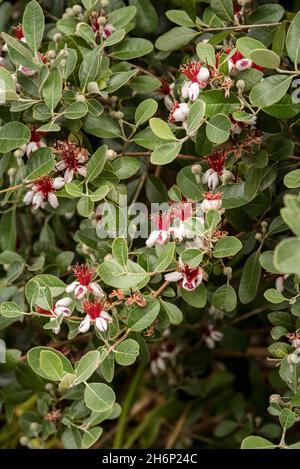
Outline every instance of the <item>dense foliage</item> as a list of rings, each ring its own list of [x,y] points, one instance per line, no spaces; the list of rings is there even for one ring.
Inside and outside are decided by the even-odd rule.
[[[1,187],[0,274],[0,395],[1,415],[0,446],[4,448],[87,448],[91,447],[140,448],[249,448],[300,447],[297,423],[300,418],[299,360],[300,340],[300,171],[299,167],[300,109],[300,15],[295,4],[283,5],[256,0],[82,0],[81,4],[51,0],[0,3],[0,167]]]

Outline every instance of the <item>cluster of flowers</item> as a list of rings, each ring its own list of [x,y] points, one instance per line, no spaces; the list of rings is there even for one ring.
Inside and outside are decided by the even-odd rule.
[[[85,264],[83,265],[75,265],[72,270],[73,270],[76,280],[66,287],[66,293],[74,293],[75,299],[81,301],[81,310],[86,313],[86,315],[80,324],[78,330],[82,333],[87,332],[92,324],[101,332],[105,332],[112,321],[110,314],[105,309],[105,303],[104,299],[105,295],[98,283],[93,280],[96,273],[95,269]],[[55,303],[51,310],[46,310],[37,306],[36,311],[38,314],[50,316],[55,324],[52,332],[59,333],[60,329],[60,325],[57,325],[57,319],[69,318],[72,314],[70,307],[73,302],[72,297],[64,297]],[[92,300],[90,295],[92,295]]]
[[[46,175],[38,179],[28,183],[29,189],[24,196],[23,201],[26,205],[32,204],[34,209],[45,208],[48,201],[52,208],[58,208],[58,200],[55,192],[62,188],[66,183],[71,182],[75,175],[86,176],[87,169],[85,165],[89,158],[89,154],[87,150],[70,141],[57,141],[54,146],[54,150],[59,156],[59,160],[56,166],[56,172],[63,172],[62,176],[53,177]],[[25,148],[20,149],[21,152],[26,153],[28,157],[33,152],[39,148],[47,146],[41,134],[33,130],[31,133],[31,139]],[[31,158],[35,158],[32,154]]]

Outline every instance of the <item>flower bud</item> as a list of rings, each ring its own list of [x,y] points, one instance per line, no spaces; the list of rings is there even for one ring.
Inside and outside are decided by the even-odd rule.
[[[22,436],[19,441],[21,442],[19,443],[23,446],[27,446],[29,444],[29,440],[26,436]]]
[[[106,155],[108,160],[111,161],[117,157],[117,153],[116,151],[112,149],[108,149]]]
[[[201,175],[202,171],[202,168],[200,164],[194,164],[191,169],[192,173],[195,175]]]
[[[260,233],[256,233],[255,236],[256,241],[257,240],[261,240],[262,238],[262,234]]]
[[[49,59],[54,59],[56,56],[56,52],[53,50],[49,50],[47,53]]]
[[[81,94],[77,94],[75,98],[77,100],[75,101],[85,102],[86,100],[85,96]]]
[[[104,261],[108,261],[113,259],[112,253],[111,255],[110,253],[108,254],[104,257]]]
[[[272,394],[269,399],[270,403],[276,403],[280,404],[281,402],[281,396],[278,394]]]
[[[18,148],[18,149],[14,151],[14,155],[18,160],[18,158],[22,158],[23,157],[25,152],[20,148]]]
[[[88,93],[92,93],[97,94],[99,93],[99,88],[97,83],[95,82],[90,82],[89,84],[88,82],[87,89]]]
[[[31,422],[30,426],[30,430],[34,432],[38,430],[39,426],[40,425],[36,422]]]
[[[52,391],[53,389],[53,384],[51,383],[46,383],[45,388],[46,391]]]
[[[16,168],[9,168],[8,172],[7,172],[9,177],[14,177],[16,173]]]
[[[223,270],[223,274],[228,277],[231,277],[232,273],[232,268],[230,267],[225,267]]]
[[[62,39],[62,34],[60,33],[56,33],[55,35],[54,33],[53,40],[53,41],[57,43],[58,42]]]
[[[74,15],[77,15],[81,13],[82,11],[82,7],[79,5],[77,4],[72,7],[72,12],[73,10]]]
[[[119,120],[123,119],[124,117],[124,116],[123,112],[119,111],[118,110],[115,114],[115,118]]]
[[[110,99],[112,103],[116,103],[118,100],[118,96],[114,95],[110,97]]]
[[[237,87],[240,93],[242,93],[243,92],[245,88],[245,84],[244,80],[241,79],[237,81],[236,84]]]
[[[100,25],[105,25],[107,23],[107,19],[103,16],[101,16],[97,19],[97,23]]]
[[[100,0],[100,6],[103,8],[107,7],[109,4],[109,0]]]

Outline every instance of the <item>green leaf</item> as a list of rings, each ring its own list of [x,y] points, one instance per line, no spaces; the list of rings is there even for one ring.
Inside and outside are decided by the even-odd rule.
[[[262,81],[253,87],[249,95],[250,101],[254,106],[261,107],[263,108],[271,105],[279,101],[285,94],[289,88],[289,87],[293,78],[287,75],[275,75],[263,79]]]
[[[259,261],[260,249],[259,251],[254,252],[249,256],[244,265],[242,276],[240,281],[239,290],[239,295],[240,301],[244,304],[250,303],[255,298],[260,279],[261,273],[261,267]]]
[[[120,138],[121,136],[120,132],[120,128],[116,121],[112,119],[105,117],[96,117],[88,115],[84,123],[83,129],[88,133],[97,137],[104,138]]]
[[[249,58],[256,64],[260,66],[262,66],[266,68],[275,69],[279,67],[281,61],[279,56],[273,51],[263,48],[259,49],[255,49],[249,54]]]
[[[216,65],[215,53],[215,49],[214,48],[211,44],[202,42],[199,42],[196,47],[196,52],[200,60],[206,64],[213,67]]]
[[[49,174],[54,167],[56,163],[54,156],[49,148],[43,147],[35,151],[30,157],[26,166],[26,179],[29,180],[37,179],[45,174]]]
[[[23,16],[23,20],[22,25],[26,42],[31,50],[37,55],[39,49],[42,41],[45,27],[45,23],[43,11],[39,3],[35,0],[31,0],[26,6]]]
[[[122,342],[115,348],[114,353],[115,359],[118,364],[124,366],[128,366],[134,363],[139,353],[139,347],[140,349],[138,342],[132,339],[127,339]]]
[[[23,124],[19,122],[9,122],[0,128],[0,153],[7,153],[17,148],[21,147],[29,141],[31,136],[31,133],[28,127]]]
[[[13,302],[3,302],[0,306],[0,315],[3,317],[8,318],[12,318],[14,319],[23,316],[24,314],[23,308]]]
[[[151,99],[146,99],[140,103],[136,109],[135,114],[135,122],[136,126],[139,126],[147,121],[156,113],[158,106],[157,102],[155,100]]]
[[[213,254],[215,258],[220,258],[233,256],[242,249],[242,244],[240,240],[239,239],[232,236],[228,236],[224,238],[220,238],[215,245]]]
[[[212,304],[218,309],[223,310],[226,312],[230,312],[234,310],[236,306],[237,302],[237,298],[236,293],[233,287],[229,284],[225,284],[218,288],[217,289],[213,294],[212,300]]]
[[[155,272],[162,272],[167,269],[171,262],[174,256],[175,250],[175,243],[171,242],[166,245],[158,257],[157,264],[155,268]]]
[[[155,149],[151,155],[150,160],[152,164],[160,165],[164,165],[169,163],[173,161],[177,156],[181,150],[182,144],[177,142],[170,142],[172,143],[167,143],[162,145]]]
[[[280,272],[288,274],[295,274],[300,275],[300,239],[294,238],[289,238],[282,241],[277,245],[274,251],[274,264],[276,268]]]
[[[179,10],[170,10],[166,12],[166,14],[167,18],[174,23],[180,26],[194,27],[195,23],[185,11]]]
[[[284,221],[286,223],[296,236],[300,237],[300,201],[296,198],[298,197],[287,195],[284,200],[285,202],[285,207],[281,210],[281,214],[282,218]]]
[[[137,12],[137,8],[134,6],[127,6],[129,7],[124,7],[111,11],[108,16],[109,22],[113,24],[115,28],[120,29],[122,29],[126,27],[133,19],[136,16]]]
[[[116,30],[118,31],[114,31],[104,42],[104,46],[107,47],[114,45],[122,41],[124,38],[126,34],[127,33],[123,30]]]
[[[60,381],[61,378],[56,379],[56,376],[61,375],[63,378],[63,374],[68,373],[73,373],[73,368],[70,362],[62,353],[48,347],[35,347],[28,351],[27,356],[28,362],[33,371],[43,378],[47,380]],[[51,353],[50,357],[51,363],[54,363],[54,367],[57,362],[61,362],[57,369],[51,370],[47,363],[48,353]],[[42,352],[44,353],[43,364],[42,368],[41,361],[41,357]],[[53,359],[53,355],[56,355],[57,360]],[[61,369],[60,365],[62,365],[63,370],[61,374]],[[53,379],[49,377],[50,376],[46,373],[50,373]],[[44,364],[46,368],[44,369]],[[55,374],[55,380],[54,378]]]
[[[161,87],[161,81],[157,78],[146,75],[138,75],[133,78],[129,84],[129,86],[132,90],[137,92],[138,93],[143,93],[147,94],[156,90]]]
[[[264,45],[264,44],[257,40],[248,36],[243,36],[245,37],[238,38],[236,42],[237,47],[238,51],[240,51],[244,57],[249,58],[252,51],[259,49],[261,50],[262,49],[267,50],[267,49]]]
[[[288,55],[292,61],[296,66],[299,64],[300,60],[300,12],[298,12],[295,16],[292,22],[289,27],[286,37],[286,46],[288,54]]]
[[[42,67],[42,63],[36,62],[33,61],[33,56],[29,49],[26,47],[19,41],[15,39],[4,32],[0,34],[7,44],[8,48],[8,52],[11,59],[13,63],[24,66],[32,70],[37,70]]]
[[[115,58],[122,60],[130,60],[136,58],[141,57],[148,54],[153,51],[153,46],[151,42],[145,39],[141,38],[127,38],[120,43],[114,50],[112,53]]]
[[[138,158],[132,157],[121,156],[121,157],[116,159],[112,162],[112,166],[114,174],[121,180],[130,178],[132,176],[137,173],[137,172],[140,168],[141,164],[140,160]]]
[[[47,106],[53,116],[53,114],[55,109],[61,98],[62,90],[62,79],[60,71],[56,68],[50,70],[49,75],[44,85],[43,90],[43,97]]]
[[[233,21],[234,15],[233,8],[233,4],[232,0],[211,0],[210,4],[212,9],[213,9],[218,16],[227,22],[229,22]]]
[[[284,179],[284,183],[286,187],[291,188],[296,188],[300,186],[300,171],[299,169],[297,170],[292,171],[285,175]]]
[[[75,102],[68,106],[64,112],[64,116],[68,119],[72,120],[77,119],[79,119],[87,114],[88,110],[88,105],[84,102]]]
[[[91,156],[87,164],[87,181],[91,182],[93,180],[100,174],[103,169],[104,165],[106,161],[107,147],[106,145],[103,145],[97,149],[95,153]]]
[[[87,352],[85,355],[84,354],[80,360],[76,369],[76,380],[74,384],[78,384],[83,382],[89,379],[95,371],[99,368],[101,360],[100,361],[101,356],[100,352],[96,350],[95,350]]]
[[[80,84],[82,88],[82,92],[84,93],[88,84],[89,83],[94,81],[97,79],[101,69],[102,56],[101,53],[101,46],[97,46],[85,56],[80,66],[79,71],[79,76]]]
[[[152,5],[150,0],[129,0],[129,4],[134,6],[137,8],[136,23],[136,28],[140,29],[146,33],[152,33],[156,31],[158,24],[158,17],[155,9]]]
[[[162,35],[156,40],[155,47],[160,50],[168,52],[173,50],[180,49],[190,43],[199,33],[191,28],[185,27],[175,27]]]
[[[272,289],[269,289],[264,292],[264,296],[267,300],[268,301],[274,304],[278,304],[281,303],[287,299],[279,292],[279,291],[274,288],[270,288]]]
[[[183,320],[183,314],[181,310],[175,304],[168,302],[164,301],[160,299],[160,302],[163,308],[166,313],[171,324],[176,324],[174,325],[180,324]]]
[[[131,71],[119,72],[118,72],[112,75],[110,79],[109,83],[106,89],[107,94],[108,93],[113,93],[117,90],[123,86],[132,78],[136,75],[137,71],[138,70],[129,70]]]
[[[191,106],[187,121],[187,133],[189,136],[193,136],[202,123],[205,115],[205,111],[206,105],[202,100],[199,100],[195,102]]]
[[[107,385],[103,383],[86,383],[86,387],[84,393],[84,399],[85,403],[89,409],[95,412],[103,412],[111,409],[114,403],[116,398],[115,394],[111,388]]]
[[[180,257],[182,262],[192,268],[198,267],[203,258],[204,252],[199,249],[195,248],[187,248],[182,252]]]
[[[150,127],[153,133],[160,138],[164,140],[173,140],[176,138],[173,133],[169,126],[166,122],[161,119],[157,118],[151,118],[149,122]]]
[[[248,436],[243,440],[241,445],[241,449],[273,449],[276,447],[273,443],[266,439],[259,436]]]
[[[141,307],[137,305],[132,308],[129,313],[128,318],[128,327],[133,331],[140,331],[145,329],[150,326],[157,317],[159,313],[160,307],[158,300],[152,299],[148,299],[146,307]]]
[[[240,102],[232,92],[229,97],[225,98],[223,90],[209,90],[201,92],[201,100],[205,102],[206,106],[205,113],[207,117],[212,117],[219,113],[222,113],[227,115],[231,114],[235,111],[240,108]]]
[[[87,449],[94,445],[100,438],[104,430],[100,427],[92,427],[94,428],[85,429],[81,442],[81,449]]]
[[[294,412],[287,408],[286,408],[282,410],[279,416],[279,420],[282,427],[285,429],[291,428],[294,424],[296,420],[296,416]]]
[[[272,43],[272,50],[280,56],[282,55],[284,49],[286,34],[286,29],[285,24],[283,21],[278,27],[274,35]]]
[[[48,379],[52,381],[60,381],[63,377],[64,372],[63,370],[63,366],[62,362],[60,358],[55,352],[48,350],[42,350],[40,354],[40,367],[43,371],[44,376]]]
[[[112,253],[114,258],[119,264],[125,268],[126,268],[128,260],[128,247],[125,238],[119,237],[114,240],[112,246]]]
[[[91,198],[86,196],[84,196],[80,198],[77,204],[77,209],[79,214],[84,217],[87,217],[92,213],[93,209],[93,202]]]
[[[16,84],[12,77],[11,73],[3,67],[0,67],[0,103],[4,103],[4,102],[13,100],[18,99],[18,96],[16,92]]]
[[[207,301],[207,294],[205,286],[201,283],[195,290],[191,291],[186,290],[182,288],[180,290],[180,294],[184,301],[190,305],[196,308],[203,308],[205,305]]]
[[[144,286],[149,281],[149,277],[145,270],[139,265],[130,260],[129,261],[125,270],[116,260],[110,260],[103,263],[98,267],[98,271],[99,275],[104,282],[105,283],[115,288],[128,289],[132,288],[136,288],[140,286]]]
[[[230,135],[231,123],[228,117],[224,114],[216,114],[215,116],[211,117],[209,121],[207,122],[206,131],[207,138],[212,142],[216,144],[220,144],[226,142]]]

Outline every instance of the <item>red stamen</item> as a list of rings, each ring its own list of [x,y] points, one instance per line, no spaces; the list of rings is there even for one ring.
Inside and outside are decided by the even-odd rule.
[[[75,276],[81,285],[85,286],[89,286],[93,276],[95,275],[96,271],[97,270],[85,264],[80,265],[78,264],[72,268],[73,271]]]
[[[224,150],[222,151],[215,151],[206,158],[209,164],[211,169],[220,174],[224,168],[224,164],[226,160],[227,156],[226,152]]]
[[[223,194],[222,192],[218,192],[214,194],[215,193],[209,192],[205,192],[207,193],[203,193],[203,198],[207,200],[219,200],[221,199]]]
[[[95,320],[101,316],[101,313],[103,309],[103,304],[101,301],[93,302],[90,300],[85,300],[82,305],[84,311],[90,316],[91,320]]]
[[[21,40],[24,36],[24,34],[23,29],[21,24],[18,24],[18,25],[12,28],[15,35],[16,39]]]
[[[191,61],[181,66],[180,69],[181,73],[183,73],[190,81],[194,82],[198,82],[197,77],[198,74],[202,66],[201,62],[196,60],[191,60]]]
[[[55,189],[53,185],[53,180],[50,176],[46,175],[39,179],[34,182],[34,184],[36,192],[40,192],[43,196],[43,199],[46,201],[48,198],[49,193],[51,193],[55,192]]]

